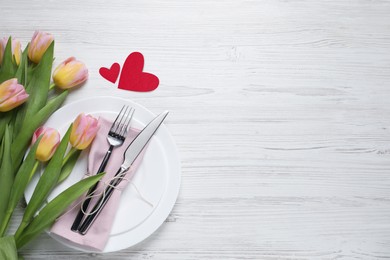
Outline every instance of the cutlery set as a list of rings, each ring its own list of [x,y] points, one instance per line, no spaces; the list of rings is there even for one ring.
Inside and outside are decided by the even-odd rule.
[[[71,230],[80,234],[85,235],[99,215],[107,203],[116,187],[120,184],[127,172],[131,167],[134,162],[163,122],[168,114],[167,110],[153,119],[131,142],[126,149],[123,155],[123,161],[117,172],[105,189],[103,193],[93,207],[89,214],[85,214],[89,206],[93,194],[96,192],[97,184],[88,191],[87,196],[82,205],[72,225]],[[113,150],[114,149],[121,146],[125,141],[129,128],[129,126],[135,110],[127,106],[123,106],[112,124],[107,136],[107,141],[110,145],[98,169],[97,173],[104,172]]]

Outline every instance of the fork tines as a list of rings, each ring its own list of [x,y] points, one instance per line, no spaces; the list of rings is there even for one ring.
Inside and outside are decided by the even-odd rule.
[[[110,132],[109,130],[109,135],[114,136],[117,138],[124,139],[126,136],[128,131],[128,127],[129,125],[135,110],[134,108],[129,108],[128,106],[124,105],[120,111],[111,127]]]

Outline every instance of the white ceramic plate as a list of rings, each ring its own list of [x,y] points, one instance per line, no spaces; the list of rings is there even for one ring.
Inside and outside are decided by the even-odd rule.
[[[175,142],[166,127],[162,125],[151,140],[142,162],[132,181],[145,199],[152,203],[153,207],[143,201],[132,185],[128,185],[122,193],[120,205],[116,215],[108,242],[103,252],[111,252],[121,250],[132,246],[140,242],[152,234],[165,220],[174,206],[180,188],[180,162]],[[156,116],[145,108],[129,100],[113,97],[97,97],[80,100],[69,104],[56,111],[45,124],[45,126],[56,128],[63,137],[68,127],[81,112],[92,115],[96,117],[101,116],[114,120],[121,107],[126,104],[136,109],[130,126],[141,129]],[[55,188],[49,197],[49,201],[67,188],[81,179],[87,168],[87,151],[83,152],[72,173],[62,184]],[[26,200],[29,201],[39,178],[37,173],[25,193]],[[89,251],[74,245],[56,236],[52,236],[58,241],[70,247],[85,251]]]

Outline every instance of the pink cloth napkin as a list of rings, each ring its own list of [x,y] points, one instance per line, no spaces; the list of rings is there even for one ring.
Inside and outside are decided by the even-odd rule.
[[[133,164],[131,168],[127,173],[124,180],[117,186],[108,202],[98,217],[85,235],[74,232],[70,229],[77,214],[81,206],[81,202],[86,198],[84,196],[71,205],[67,212],[57,220],[51,229],[51,233],[67,240],[77,246],[82,247],[88,250],[97,251],[102,251],[107,243],[117,209],[119,205],[121,193],[128,183],[126,179],[131,180],[142,160],[145,148]],[[99,122],[100,128],[91,147],[88,159],[88,173],[94,175],[98,169],[109,146],[107,139],[107,135],[112,123],[106,119],[100,117]],[[127,147],[140,131],[136,129],[131,128],[123,145],[114,149],[105,170],[106,173],[98,185],[97,193],[101,193],[106,186],[104,183],[109,183],[119,168],[123,161],[123,154]],[[91,211],[99,197],[93,197],[87,211]]]

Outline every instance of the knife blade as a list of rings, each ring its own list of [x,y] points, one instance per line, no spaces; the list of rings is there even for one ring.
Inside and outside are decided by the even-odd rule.
[[[125,151],[124,154],[123,162],[112,181],[110,183],[103,194],[96,203],[92,210],[92,214],[88,215],[80,226],[78,230],[82,235],[85,235],[107,203],[112,194],[115,189],[123,179],[124,176],[134,162],[155,133],[161,125],[165,119],[169,112],[165,111],[153,119],[133,140],[129,145]]]

